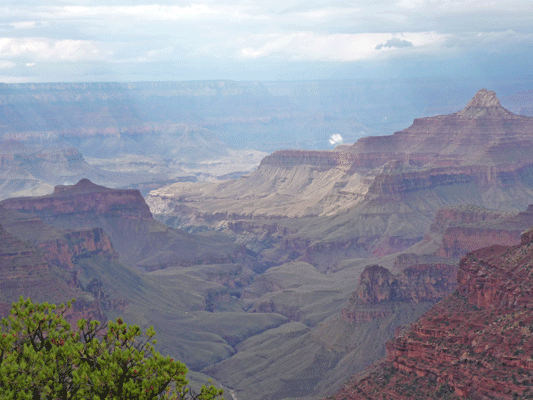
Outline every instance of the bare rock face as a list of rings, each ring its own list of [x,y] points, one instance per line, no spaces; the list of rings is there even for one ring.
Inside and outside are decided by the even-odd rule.
[[[350,298],[349,305],[342,310],[342,315],[345,320],[351,322],[370,321],[376,318],[380,318],[391,313],[390,305],[394,303],[403,302],[417,303],[422,302],[435,302],[452,293],[456,286],[457,269],[455,265],[439,264],[414,264],[405,269],[401,273],[394,275],[387,269],[378,265],[367,266],[360,277],[357,289]]]
[[[92,255],[100,255],[110,259],[118,260],[118,253],[114,250],[109,237],[101,228],[89,228],[87,229],[81,229],[73,231],[67,231],[61,238],[42,241],[38,243],[38,247],[42,249],[46,260],[49,264],[56,265],[65,269],[75,269],[74,264],[78,258],[88,257]]]
[[[158,219],[189,229],[213,229],[224,230],[238,239],[260,241],[271,223],[290,228],[268,242],[269,252],[275,254],[291,252],[291,257],[309,262],[323,270],[336,263],[340,251],[345,259],[387,255],[406,249],[422,239],[439,209],[456,204],[466,203],[493,209],[517,212],[533,202],[533,118],[516,115],[502,107],[494,92],[482,88],[463,109],[453,114],[415,119],[411,126],[392,135],[362,138],[352,145],[341,145],[330,151],[282,150],[265,157],[257,171],[240,179],[218,183],[178,183],[150,192],[147,202]],[[461,255],[461,248],[443,250],[443,255]],[[510,245],[515,237],[512,232],[507,238]]]
[[[44,196],[8,199],[1,202],[3,207],[21,212],[29,212],[38,213],[45,219],[54,215],[74,215],[78,218],[83,217],[92,218],[102,215],[109,217],[140,220],[153,218],[150,211],[139,191],[126,189],[111,189],[94,184],[87,179],[83,179],[74,185],[60,185],[55,187],[53,194]]]
[[[17,300],[20,296],[29,297],[36,301],[46,301],[60,303],[76,298],[79,300],[66,315],[68,321],[73,322],[80,318],[104,320],[105,317],[98,302],[88,300],[75,289],[79,284],[76,271],[62,271],[58,273],[52,270],[48,261],[51,257],[50,251],[40,249],[29,242],[25,241],[9,232],[0,225],[0,317],[7,316],[11,308],[11,303]],[[72,256],[68,254],[65,258],[65,263],[71,263]],[[65,266],[60,264],[60,268]]]
[[[473,99],[471,99],[465,108],[457,113],[459,116],[467,118],[514,118],[518,116],[510,112],[502,107],[494,91],[489,91],[485,89],[482,89],[477,92]]]
[[[74,321],[78,318],[91,318],[103,321],[106,317],[102,308],[103,302],[83,289],[80,279],[82,273],[78,264],[80,260],[95,257],[117,261],[118,255],[111,245],[110,239],[101,228],[70,230],[61,230],[46,225],[38,218],[8,210],[0,206],[0,302],[5,302],[0,307],[0,315],[6,315],[11,307],[11,302],[15,301],[21,296],[29,297],[37,301],[65,302],[74,298],[78,300],[68,313],[67,320]]]
[[[424,238],[425,242],[434,241],[438,246],[435,255],[439,257],[458,259],[471,251],[494,244],[498,244],[512,246],[520,243],[522,232],[533,225],[533,209],[531,205],[523,212],[506,212],[495,210],[490,210],[479,206],[469,205],[460,205],[444,208],[438,211],[429,231]]]
[[[6,209],[39,217],[46,223],[58,228],[76,231],[56,240],[42,244],[48,251],[53,262],[68,265],[68,257],[77,257],[80,252],[100,252],[111,258],[116,258],[115,250],[121,261],[126,264],[152,270],[172,266],[188,266],[198,264],[207,264],[230,263],[244,258],[245,252],[243,246],[236,245],[222,235],[199,236],[172,229],[162,223],[155,221],[139,190],[119,189],[112,189],[97,185],[84,178],[74,185],[57,186],[52,194],[43,196],[14,198],[3,200],[0,205]]]
[[[391,287],[392,275],[389,270],[378,265],[373,265],[365,268],[359,279],[359,287],[357,291],[357,297],[363,304],[373,303],[377,303],[390,300],[396,296]]]
[[[0,281],[3,287],[2,289],[6,291],[6,285],[10,285],[10,282],[17,281],[29,286],[35,284],[49,274],[49,266],[38,251],[33,247],[8,232],[0,225],[0,244],[1,274]]]
[[[533,350],[533,293],[531,289],[533,281],[533,230],[529,229],[522,236],[521,243],[510,247],[494,245],[471,253],[461,260],[458,276],[458,288],[456,292],[436,305],[418,321],[396,335],[387,345],[387,358],[364,378],[360,380],[354,378],[331,399],[362,399],[377,398],[372,394],[377,393],[388,398],[402,399],[425,398],[486,398],[511,399],[532,397],[533,361],[531,357]]]

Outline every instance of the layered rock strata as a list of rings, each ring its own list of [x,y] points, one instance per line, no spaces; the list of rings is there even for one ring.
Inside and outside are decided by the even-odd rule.
[[[367,266],[360,276],[357,289],[352,295],[347,306],[341,312],[343,319],[351,323],[368,322],[377,318],[382,318],[392,313],[391,304],[399,302],[409,302],[413,303],[426,302],[436,302],[453,292],[456,286],[457,267],[452,264],[414,264],[405,269],[401,273],[394,275],[387,269],[378,265]]]
[[[76,230],[77,233],[71,233],[55,242],[42,243],[57,259],[61,258],[62,248],[70,247],[70,252],[85,251],[96,251],[107,252],[108,257],[116,257],[112,254],[113,249],[117,251],[122,262],[147,269],[154,269],[177,265],[186,266],[197,264],[207,264],[228,263],[246,257],[243,246],[234,245],[222,235],[198,236],[172,229],[154,220],[150,211],[142,196],[138,190],[112,189],[94,184],[85,178],[75,185],[65,186],[56,186],[52,194],[43,196],[5,199],[0,205],[6,209],[30,215],[36,215],[45,222],[58,228]]]
[[[177,183],[152,192],[146,199],[157,218],[187,229],[221,229],[244,241],[260,240],[272,224],[288,228],[270,241],[268,249],[277,254],[279,249],[293,251],[292,259],[299,258],[321,268],[336,263],[335,255],[341,250],[346,258],[387,255],[404,250],[422,239],[438,209],[451,205],[467,203],[507,211],[518,211],[533,202],[533,163],[530,156],[533,151],[533,118],[513,114],[501,106],[494,92],[483,89],[479,91],[464,109],[453,114],[416,119],[410,127],[392,135],[361,138],[352,145],[341,145],[330,151],[282,150],[265,157],[256,172],[237,180],[218,183]],[[315,248],[329,255],[329,259],[317,256]],[[447,256],[455,251],[444,250]]]
[[[45,220],[61,215],[67,218],[71,216],[79,219],[92,218],[101,215],[136,220],[151,219],[152,215],[142,196],[138,190],[128,190],[112,189],[94,184],[87,179],[82,179],[75,185],[68,186],[64,185],[56,186],[52,195],[33,197],[13,198],[2,201],[2,207],[20,212],[28,212],[37,214]]]
[[[452,259],[458,259],[471,251],[494,244],[513,245],[520,243],[521,233],[533,225],[533,206],[531,205],[523,212],[506,212],[495,210],[490,210],[479,206],[467,205],[459,206],[447,207],[438,211],[434,220],[428,232],[424,237],[424,242],[428,243],[432,241],[438,246],[435,252],[435,256]]]
[[[500,399],[533,398],[533,358],[533,293],[531,289],[533,281],[533,230],[528,230],[523,234],[519,245],[509,247],[495,245],[472,252],[462,259],[458,275],[458,287],[456,292],[439,303],[430,310],[418,321],[397,334],[393,340],[387,343],[387,359],[360,380],[354,379],[335,395],[332,399],[376,399],[387,398],[402,399],[425,398],[496,398]]]

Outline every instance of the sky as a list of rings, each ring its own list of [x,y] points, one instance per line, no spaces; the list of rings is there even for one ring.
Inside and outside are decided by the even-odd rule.
[[[533,0],[395,0],[311,1],[289,0],[255,1],[212,0],[186,1],[132,0],[0,0],[0,82],[126,81],[197,80],[216,79],[251,80],[364,79],[381,79],[435,77],[469,77],[490,76],[513,77],[533,75]]]

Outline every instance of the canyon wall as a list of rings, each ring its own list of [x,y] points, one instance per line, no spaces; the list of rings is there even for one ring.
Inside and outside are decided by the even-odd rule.
[[[533,277],[533,230],[528,230],[522,236],[520,244],[511,247],[495,245],[472,252],[462,259],[458,274],[458,287],[456,292],[439,303],[426,313],[419,321],[398,332],[395,338],[387,344],[387,358],[360,380],[355,378],[336,394],[332,399],[370,399],[376,394],[397,399],[428,398],[486,398],[511,399],[532,397],[533,361],[531,357],[533,349],[533,313],[533,295],[531,288]]]

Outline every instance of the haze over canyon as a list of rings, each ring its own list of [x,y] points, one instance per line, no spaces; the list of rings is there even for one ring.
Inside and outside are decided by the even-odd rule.
[[[60,302],[76,297],[74,315],[106,320],[120,315],[129,323],[155,327],[159,338],[158,350],[186,362],[196,383],[210,378],[228,390],[225,397],[243,400],[315,399],[448,398],[528,398],[533,367],[531,305],[530,249],[533,219],[533,97],[527,87],[503,83],[505,108],[494,91],[475,87],[476,81],[445,91],[445,82],[431,82],[408,95],[403,103],[377,105],[382,96],[406,83],[318,82],[207,82],[5,85],[0,96],[0,312],[6,314],[10,303],[22,295],[38,300]]]

